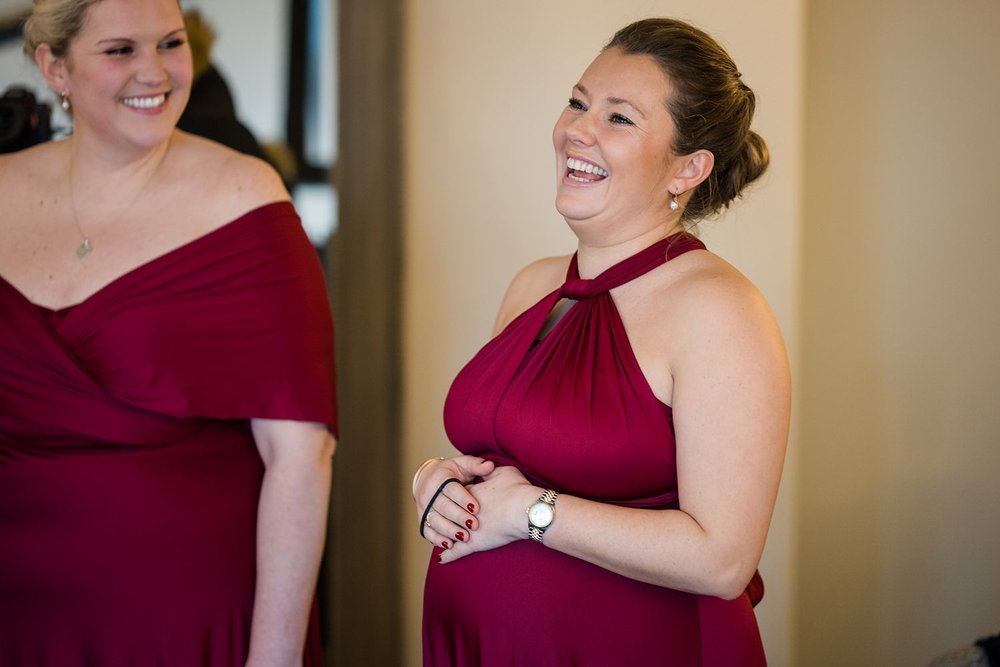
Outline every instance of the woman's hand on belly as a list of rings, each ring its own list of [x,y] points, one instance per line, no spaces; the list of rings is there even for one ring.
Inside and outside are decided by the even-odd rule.
[[[479,504],[478,527],[465,541],[457,542],[440,554],[441,564],[451,562],[473,553],[494,549],[527,537],[528,520],[525,511],[541,494],[544,490],[530,484],[518,469],[510,466],[503,466],[484,476],[481,482],[469,485],[467,489]]]
[[[413,492],[418,517],[426,522],[422,525],[421,536],[433,544],[448,549],[456,543],[461,543],[480,527],[477,516],[481,509],[479,501],[468,491],[465,485],[480,477],[491,473],[494,469],[493,462],[474,456],[465,455],[440,460],[430,459],[418,470],[413,483]],[[442,486],[448,479],[457,479],[458,483],[452,482]],[[432,502],[433,506],[428,510],[427,505]]]

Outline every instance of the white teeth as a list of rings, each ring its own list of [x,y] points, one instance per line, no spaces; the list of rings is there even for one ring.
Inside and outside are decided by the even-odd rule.
[[[567,158],[567,167],[572,170],[587,173],[592,173],[602,177],[608,176],[608,172],[602,168],[591,163],[571,158]]]
[[[157,107],[161,105],[165,102],[166,96],[164,93],[153,97],[129,97],[123,99],[123,103],[127,106],[139,109],[149,109]]]

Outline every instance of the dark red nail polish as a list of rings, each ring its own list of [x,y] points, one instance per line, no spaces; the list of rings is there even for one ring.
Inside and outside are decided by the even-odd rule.
[[[470,502],[467,506],[467,508],[471,513],[475,513],[475,505],[471,503]]]
[[[473,519],[469,519],[465,521],[465,524],[469,530],[472,530],[473,526]]]
[[[456,532],[455,537],[458,541],[464,541],[464,534],[460,532]]]
[[[447,540],[443,540],[445,541],[442,541],[442,546],[445,550],[446,549],[450,548],[450,544]]]

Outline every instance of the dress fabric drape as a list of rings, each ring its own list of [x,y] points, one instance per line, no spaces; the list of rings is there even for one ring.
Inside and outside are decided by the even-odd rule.
[[[146,666],[242,666],[246,660],[254,595],[257,503],[264,469],[249,428],[252,417],[321,422],[336,432],[332,325],[321,267],[290,203],[276,202],[254,210],[197,239],[123,275],[78,305],[56,312],[31,303],[9,283],[0,278],[0,665],[7,667]],[[314,608],[305,664],[320,665],[318,623]]]
[[[533,484],[591,500],[651,511],[680,508],[672,409],[658,401],[640,370],[610,291],[687,252],[705,248],[696,238],[681,233],[664,239],[589,280],[579,278],[575,255],[570,262],[566,282],[513,321],[459,372],[445,402],[445,425],[450,440],[462,452],[517,467]],[[669,665],[676,667],[750,667],[766,664],[752,607],[764,592],[758,575],[741,597],[730,601],[682,592],[632,580],[526,539],[442,565],[437,563],[440,548],[432,553],[425,584],[423,633],[425,665],[543,665],[550,666]],[[537,339],[549,314],[563,298],[576,301],[546,336]]]

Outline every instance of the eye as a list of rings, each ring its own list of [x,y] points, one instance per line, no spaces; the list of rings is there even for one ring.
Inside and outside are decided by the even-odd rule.
[[[105,52],[106,55],[113,56],[123,56],[130,55],[133,51],[132,46],[121,46],[108,49]]]
[[[580,111],[586,111],[587,109],[583,102],[576,98],[570,98],[568,104],[569,108]]]
[[[635,124],[628,118],[618,113],[613,113],[610,118],[610,121],[614,124],[626,125],[631,126]]]
[[[173,38],[165,42],[161,46],[161,48],[168,50],[176,49],[182,46],[186,43],[186,39],[179,37]]]

